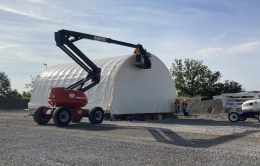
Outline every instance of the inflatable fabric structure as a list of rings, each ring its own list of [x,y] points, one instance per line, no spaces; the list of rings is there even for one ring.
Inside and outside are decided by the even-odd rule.
[[[174,99],[176,98],[176,88],[169,71],[162,61],[154,55],[151,56],[152,68],[150,69],[141,69],[133,66],[135,55],[129,55],[127,56],[122,56],[96,60],[92,60],[97,66],[101,68],[101,79],[99,84],[85,92],[88,99],[88,103],[84,108],[90,109],[97,106],[102,107],[106,112],[110,112],[112,114],[134,114],[157,113],[168,113],[172,112]],[[55,87],[65,87],[65,88],[79,80],[85,78],[87,74],[79,65],[75,63],[69,64],[62,64],[54,66],[50,68],[40,75],[34,86],[29,104],[28,103],[29,113],[32,114],[35,109],[41,106],[46,106],[51,107],[47,100],[49,91],[52,85]]]

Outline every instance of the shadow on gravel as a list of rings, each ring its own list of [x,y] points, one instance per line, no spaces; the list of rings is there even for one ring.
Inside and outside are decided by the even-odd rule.
[[[169,119],[169,120],[151,121],[151,123],[168,124],[188,125],[205,126],[238,126],[253,127],[257,127],[257,129],[260,125],[259,121],[255,119],[251,119],[247,121],[232,122],[228,121],[215,120],[209,119]]]
[[[148,129],[148,130],[157,141],[160,142],[168,144],[170,144],[178,146],[196,148],[206,148],[222,144],[226,142],[232,141],[246,136],[250,134],[260,132],[260,130],[245,131],[245,132],[240,133],[236,133],[228,135],[222,136],[216,138],[210,139],[186,139],[177,134],[172,131],[168,129],[156,129],[158,130],[152,129]]]
[[[78,130],[95,131],[105,131],[114,130],[118,127],[116,125],[102,124],[93,124],[85,122],[81,122],[79,123],[71,123],[67,126],[59,127],[57,128],[67,129]],[[48,124],[48,125],[58,127],[53,124]]]

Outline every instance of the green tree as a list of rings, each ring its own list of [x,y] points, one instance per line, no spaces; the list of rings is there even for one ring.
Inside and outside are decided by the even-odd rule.
[[[26,84],[25,83],[25,87],[27,90],[28,88],[31,93],[33,88],[33,87],[37,80],[40,76],[38,75],[35,77],[31,76],[31,82]]]
[[[8,77],[5,73],[6,72],[0,72],[0,98],[22,98],[22,96],[16,89],[12,90],[11,87],[10,79]]]
[[[25,99],[30,99],[31,97],[31,92],[27,92],[23,91],[22,98]]]
[[[225,88],[221,91],[224,93],[237,93],[242,91],[246,89],[244,88],[243,87],[243,86],[237,82],[233,81],[234,80],[228,81],[230,80],[225,80],[224,87]]]
[[[0,72],[0,98],[4,98],[7,97],[8,94],[11,89],[11,85],[10,81],[8,77],[5,73],[6,72]]]
[[[175,59],[175,60],[171,67],[170,71],[175,83],[176,89],[178,89],[179,95],[184,96],[189,96],[191,97],[199,95],[202,96],[209,96],[208,92],[210,91],[214,91],[214,89],[212,89],[217,82],[220,78],[221,74],[218,70],[217,72],[213,72],[205,65],[203,65],[203,61],[191,59],[185,59],[183,64],[181,59]]]
[[[245,90],[242,85],[237,82],[233,81],[234,80],[228,81],[230,80],[225,80],[225,82],[223,83],[217,83],[214,88],[215,90],[213,94],[214,95],[220,95],[222,93],[238,93],[244,90]]]
[[[21,99],[22,98],[22,94],[20,94],[16,89],[12,90],[12,88],[8,93],[6,97],[8,98],[12,98]]]
[[[226,80],[225,81],[224,83],[220,83],[219,80],[221,78],[221,74],[219,71],[215,72],[212,72],[208,67],[208,66],[203,65],[203,61],[191,59],[185,59],[183,64],[182,59],[175,59],[175,60],[171,67],[170,71],[175,83],[176,89],[177,89],[180,96],[190,96],[188,97],[201,96],[210,97],[212,96],[219,95],[222,93],[236,93],[240,92],[245,89],[238,82]]]
[[[31,95],[34,85],[39,77],[41,76],[37,75],[36,77],[31,76],[31,82],[26,84],[25,83],[25,88],[29,90],[27,91],[23,91],[23,98],[30,98],[31,96]]]

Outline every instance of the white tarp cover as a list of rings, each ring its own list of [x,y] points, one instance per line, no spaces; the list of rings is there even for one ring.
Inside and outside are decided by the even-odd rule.
[[[152,69],[140,69],[134,66],[133,65],[135,56],[131,55],[124,56],[95,60],[92,61],[102,70],[100,83],[86,92],[89,102],[85,108],[89,109],[99,105],[102,108],[111,112],[111,114],[129,114],[152,113],[168,113],[172,112],[173,102],[176,97],[176,91],[175,86],[168,69],[166,67],[156,56],[152,55],[151,59],[152,63]],[[79,80],[86,77],[87,73],[76,63],[72,63],[70,64],[63,64],[52,67],[44,72],[36,82],[33,89],[31,98],[28,107],[31,113],[36,108],[40,106],[51,106],[47,103],[48,93],[52,84],[55,87],[67,87]]]

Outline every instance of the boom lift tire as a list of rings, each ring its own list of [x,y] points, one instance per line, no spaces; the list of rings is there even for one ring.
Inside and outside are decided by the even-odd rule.
[[[240,118],[239,114],[235,112],[230,112],[232,113],[229,113],[228,117],[231,122],[238,122]]]
[[[82,119],[82,117],[72,117],[72,120],[71,121],[75,123],[79,123]]]
[[[67,107],[59,107],[54,111],[53,116],[53,118],[52,116],[55,125],[58,126],[65,126],[69,124],[72,118],[71,112],[69,108]]]
[[[100,107],[94,107],[89,113],[89,121],[93,124],[98,124],[102,123],[102,122],[104,118],[104,112],[102,108]]]
[[[35,122],[41,125],[46,124],[48,123],[51,118],[51,115],[44,114],[43,111],[45,107],[43,106],[38,108],[37,108],[34,113],[33,116]]]

